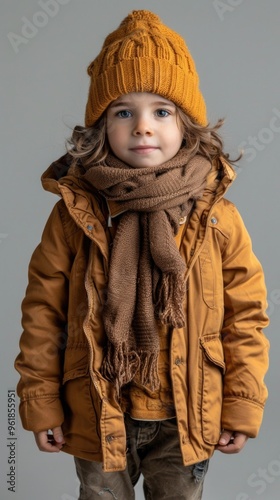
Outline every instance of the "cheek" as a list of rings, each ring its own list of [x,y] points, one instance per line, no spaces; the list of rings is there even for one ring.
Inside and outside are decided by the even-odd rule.
[[[118,131],[115,121],[109,121],[108,120],[106,129],[107,135],[107,136],[109,143],[114,142],[115,138],[115,137],[117,134],[117,129]]]
[[[183,134],[180,133],[182,132],[176,131],[175,130],[172,136],[170,134],[171,143],[173,146],[173,148],[179,150],[182,144],[183,140]]]
[[[125,143],[127,139],[128,133],[125,126],[124,126],[118,122],[112,121],[107,126],[107,137],[110,145],[114,145],[113,144],[117,147],[118,145],[125,144]]]
[[[165,128],[164,132],[167,142],[169,139],[169,142],[177,145],[177,144],[181,144],[183,140],[183,132],[176,121],[174,121],[170,126]]]

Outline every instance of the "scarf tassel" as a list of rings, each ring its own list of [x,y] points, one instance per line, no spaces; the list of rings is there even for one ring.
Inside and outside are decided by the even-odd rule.
[[[160,383],[158,372],[158,354],[159,353],[155,352],[139,351],[140,365],[140,374],[139,372],[140,383],[144,386],[148,387],[152,391],[159,389]]]
[[[109,343],[108,348],[107,354],[104,359],[102,364],[101,371],[103,377],[112,382],[116,387],[118,393],[120,392],[120,388],[124,385],[130,382],[134,377],[139,368],[140,363],[140,359],[138,354],[133,350],[127,352],[127,344],[123,343],[117,346],[113,346],[113,344]]]
[[[125,352],[126,344],[122,344],[117,350],[111,345],[108,346],[108,352],[103,362],[101,371],[103,376],[114,384],[118,395],[120,395],[120,391],[122,386],[132,381],[137,372],[142,385],[150,387],[150,390],[154,391],[158,389],[160,384],[157,368],[158,354],[157,352],[153,352],[141,351],[137,353],[135,351]]]
[[[155,309],[157,317],[162,324],[168,324],[176,328],[180,328],[184,326],[185,322],[183,307],[183,299],[185,291],[185,281],[183,277],[173,273],[164,273],[157,290],[157,301]]]

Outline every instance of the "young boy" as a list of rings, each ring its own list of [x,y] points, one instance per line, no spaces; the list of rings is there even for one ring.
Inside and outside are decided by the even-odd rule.
[[[208,125],[204,100],[200,90],[194,62],[182,38],[162,23],[158,16],[148,11],[133,11],[105,41],[100,53],[87,69],[91,79],[84,127],[75,127],[67,154],[51,165],[42,178],[44,188],[63,198],[55,205],[30,263],[28,288],[23,303],[23,332],[16,367],[21,376],[18,388],[23,428],[33,431],[39,450],[50,452],[64,451],[73,455],[81,485],[79,500],[103,498],[134,499],[134,486],[142,473],[144,477],[144,491],[146,499],[200,499],[209,459],[216,449],[226,454],[236,453],[242,449],[249,437],[255,437],[260,427],[267,391],[263,381],[267,368],[268,343],[261,330],[267,326],[265,283],[261,266],[252,251],[250,238],[236,209],[223,195],[236,177],[217,131],[222,121],[212,128]]]

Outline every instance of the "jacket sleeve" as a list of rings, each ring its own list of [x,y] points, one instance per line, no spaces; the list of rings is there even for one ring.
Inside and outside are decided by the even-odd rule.
[[[226,367],[226,372],[224,378],[224,394],[222,414],[222,428],[245,433],[250,437],[255,437],[258,433],[262,419],[264,406],[267,396],[267,389],[264,383],[264,377],[268,367],[268,355],[269,343],[262,331],[268,324],[268,318],[266,314],[266,289],[262,267],[253,252],[250,238],[239,213],[234,206],[232,214],[231,234],[223,254],[224,304],[225,310],[222,337]]]
[[[60,201],[54,208],[47,222],[43,232],[41,242],[35,250],[31,258],[28,275],[28,284],[25,297],[22,303],[22,321],[23,331],[20,341],[20,352],[15,361],[15,368],[20,374],[20,379],[17,387],[17,391],[20,398],[20,405],[19,409],[23,427],[34,432],[45,430],[61,425],[64,419],[60,396],[61,377],[64,349],[67,337],[66,330],[68,298],[68,285],[72,256],[64,235],[63,225],[60,213]]]

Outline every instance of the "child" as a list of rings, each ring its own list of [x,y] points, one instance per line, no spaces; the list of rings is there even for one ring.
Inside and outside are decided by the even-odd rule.
[[[64,451],[73,455],[81,484],[79,500],[103,498],[134,499],[134,485],[142,472],[144,479],[144,492],[147,499],[200,499],[209,460],[215,449],[227,454],[240,452],[248,438],[258,434],[267,393],[263,380],[267,368],[268,343],[261,330],[267,326],[265,285],[261,266],[252,251],[250,238],[234,205],[222,197],[236,176],[217,132],[223,121],[213,127],[208,126],[205,106],[193,60],[182,38],[163,24],[156,14],[141,10],[130,13],[113,33],[108,35],[100,53],[87,69],[91,79],[84,127],[76,127],[66,154],[51,165],[42,178],[43,187],[61,197],[52,212],[30,263],[28,288],[23,303],[23,332],[16,367],[21,376],[18,387],[23,428],[33,431],[39,449],[48,452]]]

